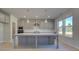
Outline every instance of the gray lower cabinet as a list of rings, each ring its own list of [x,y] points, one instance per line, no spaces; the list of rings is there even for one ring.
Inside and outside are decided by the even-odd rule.
[[[35,37],[31,36],[23,36],[25,37],[22,36],[21,38],[21,36],[17,39],[19,39],[19,43],[18,43],[20,47],[35,47]],[[52,44],[53,46],[54,42],[54,39],[51,37],[45,37],[47,36],[43,37],[45,36],[40,37],[39,35],[37,43],[39,45],[37,46],[42,45],[48,45]]]
[[[35,41],[34,37],[30,36],[32,37],[26,36],[22,37],[24,36],[21,37],[21,36],[17,39],[19,40],[18,45],[21,47],[34,47],[35,45]]]
[[[41,36],[43,37],[38,37],[38,45],[48,45],[48,37],[47,37]]]

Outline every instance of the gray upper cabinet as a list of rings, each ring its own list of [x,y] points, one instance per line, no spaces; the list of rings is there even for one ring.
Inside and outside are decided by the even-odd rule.
[[[0,13],[0,22],[5,22],[5,15],[2,13]]]
[[[10,22],[10,20],[9,16],[5,15],[5,22],[8,23]]]
[[[7,23],[9,23],[9,16],[1,12],[0,13],[0,22]]]

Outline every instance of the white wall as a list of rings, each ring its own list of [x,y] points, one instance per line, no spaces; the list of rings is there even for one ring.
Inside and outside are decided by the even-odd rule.
[[[3,34],[4,36],[4,29],[3,31],[4,27],[2,23],[0,23],[0,42],[3,42],[4,38]]]
[[[72,38],[66,37],[62,35],[61,37],[63,37],[64,42],[76,48],[79,48],[79,9],[70,9],[68,10],[61,15],[60,14],[60,18],[59,16],[56,21],[56,26],[59,19],[60,20],[64,20],[66,17],[71,15],[72,17],[73,15],[73,37]],[[57,25],[56,28],[57,29],[58,29]]]

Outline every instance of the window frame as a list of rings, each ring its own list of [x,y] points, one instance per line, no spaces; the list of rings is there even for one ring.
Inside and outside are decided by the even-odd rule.
[[[73,16],[69,16],[65,18],[64,21],[64,35],[65,37],[69,37],[72,38],[73,36]],[[72,29],[72,36],[69,36],[67,35],[65,30],[67,29],[65,28],[70,26],[66,26],[66,24],[65,20],[70,17],[71,17],[72,17],[72,27],[71,25]]]
[[[58,34],[61,35],[63,35],[63,24],[63,20],[59,20],[58,23]],[[59,32],[59,28],[62,28],[62,30],[61,34]],[[59,26],[59,22],[62,22],[62,26],[60,27]]]
[[[73,38],[73,16],[71,15],[67,17],[66,17],[61,20],[58,20],[58,34],[68,38]],[[72,17],[72,36],[71,37],[65,34],[66,27],[65,26],[65,19],[70,18],[68,17]],[[62,34],[59,34],[59,21],[62,21]]]

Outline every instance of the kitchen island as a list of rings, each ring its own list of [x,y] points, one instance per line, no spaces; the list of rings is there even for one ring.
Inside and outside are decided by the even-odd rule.
[[[42,36],[50,38],[52,37],[52,39],[55,39],[56,44],[56,48],[59,48],[59,45],[58,34],[54,33],[18,33],[20,34],[15,34],[15,39],[13,41],[14,43],[13,44],[15,49],[18,43],[19,37],[23,37],[21,38],[25,37],[34,37],[35,44],[35,48],[38,48],[38,40],[40,40],[39,37],[44,37]],[[17,43],[16,41],[17,39]],[[21,39],[21,40],[22,40],[23,39]],[[26,40],[27,40],[27,39],[26,38]]]

